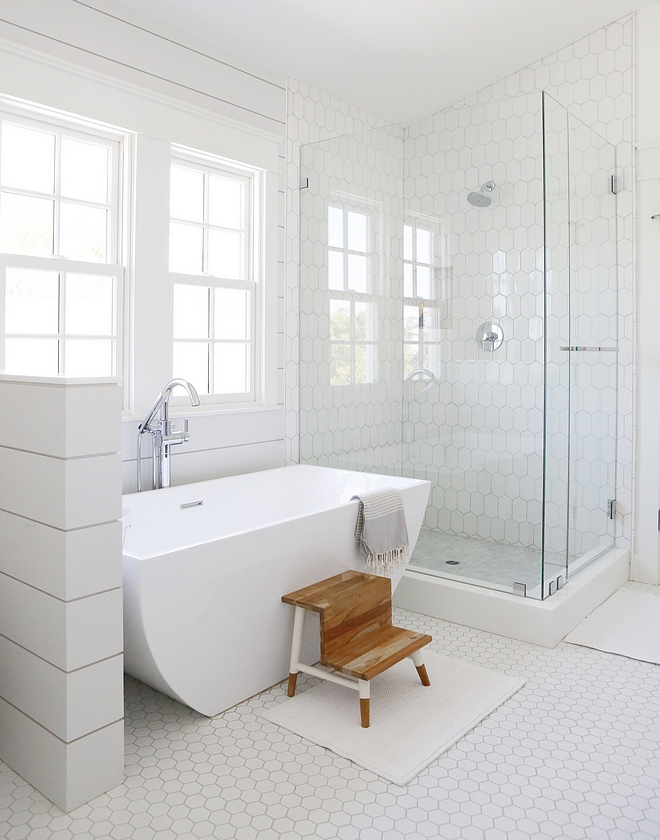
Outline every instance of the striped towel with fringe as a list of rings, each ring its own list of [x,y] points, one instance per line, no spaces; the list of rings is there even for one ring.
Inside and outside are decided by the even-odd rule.
[[[409,542],[403,502],[400,492],[393,488],[373,493],[353,496],[351,500],[359,500],[359,508],[355,534],[356,538],[363,548],[366,555],[365,563],[367,572],[389,576],[397,567],[407,564],[409,557]]]

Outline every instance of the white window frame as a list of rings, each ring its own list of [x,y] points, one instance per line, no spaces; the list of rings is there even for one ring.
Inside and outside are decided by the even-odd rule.
[[[5,313],[7,269],[18,268],[59,273],[60,290],[66,285],[66,274],[87,274],[115,278],[113,317],[113,353],[112,376],[124,376],[128,373],[127,332],[125,325],[125,310],[127,274],[125,269],[129,215],[124,197],[129,192],[126,188],[126,174],[131,145],[129,135],[81,118],[72,117],[53,110],[34,106],[24,108],[0,98],[0,125],[5,122],[50,133],[56,135],[56,185],[53,193],[42,193],[5,186],[0,182],[2,191],[34,197],[51,199],[55,202],[53,240],[54,251],[58,240],[59,209],[61,201],[87,206],[102,206],[108,209],[107,262],[72,260],[55,254],[39,256],[0,251],[0,371],[5,369]],[[59,150],[62,136],[108,146],[111,151],[109,203],[105,204],[62,197],[59,190]],[[66,334],[61,316],[64,302],[60,300],[58,334],[11,334],[11,338],[38,337],[57,339],[59,343],[58,372],[66,374],[66,370],[62,371],[65,338],[82,338],[95,341],[96,336],[74,336]],[[0,130],[0,155],[2,139]],[[97,336],[107,340],[107,336]]]
[[[331,317],[331,301],[347,303],[349,307],[349,339],[328,339],[332,356],[334,347],[345,346],[349,348],[350,381],[343,383],[333,383],[330,375],[330,383],[334,387],[340,387],[376,384],[378,377],[378,364],[379,342],[377,333],[371,338],[359,339],[355,338],[356,303],[365,303],[377,310],[379,302],[378,296],[374,293],[375,279],[373,275],[374,263],[374,229],[373,209],[357,204],[354,200],[347,201],[339,198],[332,198],[326,204],[325,236],[328,270],[326,281],[327,297],[327,317]],[[367,221],[367,239],[365,252],[348,248],[348,212],[365,216]],[[367,291],[357,291],[349,285],[348,261],[351,255],[367,258]],[[329,208],[341,211],[343,215],[342,222],[344,247],[329,244]],[[331,252],[342,254],[342,267],[343,289],[330,287],[329,276],[329,256]],[[367,378],[365,382],[356,381],[356,347],[364,347],[366,356]],[[378,324],[379,320],[376,316],[373,321]]]
[[[206,272],[194,273],[169,272],[172,302],[174,285],[195,285],[213,289],[240,289],[248,291],[250,304],[250,334],[248,342],[250,355],[249,374],[250,388],[247,392],[220,394],[212,393],[200,395],[201,404],[210,409],[217,408],[260,406],[267,402],[265,347],[267,342],[264,328],[265,290],[265,268],[264,216],[266,200],[265,193],[265,174],[262,170],[199,151],[172,144],[171,168],[178,166],[205,172],[204,211],[204,222],[191,222],[177,219],[168,213],[170,221],[204,228],[204,270],[208,254],[208,230],[214,226],[208,224],[208,174],[240,179],[245,185],[246,217],[244,263],[244,277],[239,280],[219,277]],[[214,345],[224,340],[214,338],[210,329],[208,339],[188,339],[192,342],[206,342],[209,347],[209,389],[213,386]],[[185,404],[185,397],[173,397],[172,404]],[[187,339],[175,339],[172,331],[172,344]]]
[[[452,293],[452,273],[451,262],[447,253],[447,232],[443,220],[430,218],[426,216],[415,216],[405,219],[403,225],[412,228],[412,258],[406,257],[403,245],[406,232],[402,231],[402,265],[404,274],[406,265],[411,266],[413,292],[412,296],[406,294],[405,282],[403,272],[401,278],[402,300],[402,329],[404,352],[404,369],[406,360],[405,347],[415,347],[419,366],[431,370],[437,377],[440,373],[442,340],[438,331],[451,328],[450,310]],[[426,308],[434,310],[435,327],[438,332],[436,339],[424,338],[423,327],[418,326],[418,336],[416,340],[406,340],[405,335],[405,307],[417,308],[419,322],[423,323]],[[432,251],[430,264],[417,259],[417,230],[427,231],[431,235]],[[417,280],[417,272],[418,266],[430,269],[431,298],[418,295]],[[428,362],[423,359],[428,351]],[[404,370],[404,376],[411,371]]]

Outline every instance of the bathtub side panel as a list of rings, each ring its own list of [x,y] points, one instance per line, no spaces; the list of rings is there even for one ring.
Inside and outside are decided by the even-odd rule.
[[[176,697],[203,714],[212,716],[287,677],[294,610],[280,601],[282,595],[345,570],[365,567],[353,537],[354,517],[348,508],[337,508],[290,523],[284,523],[139,562],[137,577],[130,585],[137,595],[141,633],[126,632],[126,668],[132,675]],[[313,649],[313,628],[310,623],[306,655],[317,661],[319,648]],[[136,606],[128,597],[127,604],[130,613]]]

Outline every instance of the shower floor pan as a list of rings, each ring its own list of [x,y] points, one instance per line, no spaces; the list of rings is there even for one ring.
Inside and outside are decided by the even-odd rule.
[[[451,534],[432,529],[422,528],[408,568],[415,571],[439,574],[452,580],[494,588],[512,594],[513,583],[521,583],[526,586],[528,596],[540,598],[541,580],[541,554],[540,550],[477,538]],[[565,565],[559,555],[546,556],[545,580],[549,581],[561,576],[565,579]]]
[[[430,569],[423,571],[407,568],[397,589],[394,600],[396,606],[426,615],[550,648],[554,647],[588,615],[619,589],[629,578],[629,554],[626,549],[612,548],[570,577],[567,583],[558,592],[542,601],[531,597],[523,597],[467,582],[435,576]]]

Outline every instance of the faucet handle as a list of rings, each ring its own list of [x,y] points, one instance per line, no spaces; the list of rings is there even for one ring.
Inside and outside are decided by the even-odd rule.
[[[168,420],[165,425],[164,435],[167,442],[172,443],[178,443],[187,442],[189,439],[189,434],[188,419],[184,417],[182,421],[183,429],[181,432],[177,432],[174,421]]]

